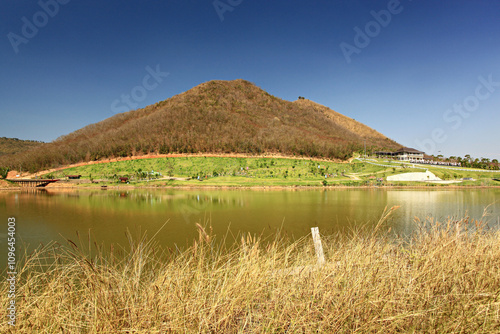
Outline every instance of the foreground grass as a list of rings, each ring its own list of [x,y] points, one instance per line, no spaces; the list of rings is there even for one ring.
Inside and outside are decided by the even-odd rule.
[[[70,242],[67,248],[46,247],[27,257],[25,265],[19,267],[16,332],[77,333],[241,333],[426,332],[473,332],[488,333],[500,331],[500,233],[477,228],[480,223],[465,218],[457,221],[419,223],[421,227],[412,237],[399,237],[384,233],[360,231],[342,236],[322,237],[327,263],[321,268],[316,267],[316,258],[311,240],[307,238],[292,243],[278,237],[268,242],[245,236],[230,250],[219,249],[216,240],[199,227],[200,238],[189,250],[161,252],[161,248],[144,239],[131,244],[131,250],[121,255],[114,251],[99,251],[90,256],[87,250]],[[1,287],[0,298],[2,302],[0,332],[5,333],[13,329],[7,324],[5,309],[7,302],[7,284],[3,281]],[[51,264],[47,259],[53,257],[57,260]]]

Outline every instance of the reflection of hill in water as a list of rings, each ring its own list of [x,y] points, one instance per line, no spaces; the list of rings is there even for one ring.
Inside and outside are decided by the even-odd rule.
[[[496,201],[494,222],[499,215],[500,190],[490,189],[430,191],[421,190],[348,189],[328,191],[317,190],[303,191],[206,190],[164,190],[94,191],[58,192],[49,191],[31,192],[0,192],[0,213],[5,216],[15,216],[18,220],[18,233],[23,240],[33,245],[54,240],[64,240],[61,235],[75,240],[77,231],[84,236],[90,231],[99,242],[127,244],[125,233],[128,229],[134,235],[146,231],[152,236],[165,222],[169,221],[156,238],[163,246],[186,245],[198,236],[195,223],[211,222],[215,234],[221,237],[226,234],[229,226],[234,234],[241,232],[256,234],[270,235],[280,228],[290,236],[299,237],[309,234],[311,227],[318,226],[322,234],[341,233],[362,224],[370,227],[377,223],[385,207],[401,206],[385,225],[397,232],[408,233],[415,227],[413,220],[416,215],[423,220],[427,215],[444,220],[448,215],[463,216],[467,209],[472,218],[480,218],[485,206]]]
[[[245,201],[241,197],[228,193],[223,196],[219,194],[199,192],[184,192],[143,191],[139,190],[127,191],[109,191],[82,192],[77,194],[64,194],[52,193],[51,195],[59,197],[53,204],[58,206],[63,205],[77,205],[81,207],[90,207],[104,211],[108,211],[114,213],[127,212],[132,213],[136,212],[141,213],[153,211],[163,212],[166,210],[178,211],[186,206],[201,209],[209,207],[215,210],[222,209],[233,206],[245,206]],[[71,198],[79,197],[78,202],[64,200]]]
[[[64,237],[76,240],[76,231],[85,236],[89,231],[98,239],[111,243],[128,244],[124,234],[127,229],[136,234],[147,231],[152,236],[164,223],[168,221],[158,238],[164,244],[170,245],[190,243],[197,235],[195,224],[207,221],[214,212],[237,210],[248,206],[253,198],[242,196],[237,192],[229,192],[221,196],[210,192],[190,191],[173,192],[165,191],[99,191],[58,192],[48,191],[5,193],[0,193],[0,210],[19,218],[19,231],[31,245],[37,245],[41,242],[47,243],[51,240],[63,241]],[[231,219],[218,221],[213,219],[214,225],[219,225],[218,234],[224,234]]]

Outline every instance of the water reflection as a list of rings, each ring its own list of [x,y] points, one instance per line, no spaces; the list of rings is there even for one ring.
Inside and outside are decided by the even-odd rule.
[[[289,235],[297,238],[308,234],[311,227],[318,226],[323,234],[342,232],[360,224],[373,225],[378,221],[385,207],[400,206],[387,226],[400,233],[410,233],[415,226],[413,222],[414,217],[424,218],[430,216],[441,219],[451,216],[462,216],[467,212],[472,218],[480,218],[486,205],[496,203],[489,208],[493,215],[489,218],[494,226],[499,219],[500,189],[445,190],[405,190],[359,189],[294,191],[214,190],[126,190],[54,191],[0,192],[0,211],[4,217],[16,216],[18,239],[35,246],[52,240],[61,241],[65,238],[76,239],[76,231],[84,235],[89,232],[97,242],[126,244],[125,232],[129,230],[133,234],[137,235],[145,231],[152,235],[168,220],[167,224],[157,236],[157,240],[163,245],[169,247],[189,245],[197,235],[195,223],[211,222],[215,235],[224,236],[230,227],[233,233],[241,232],[268,235],[280,228]],[[1,234],[0,247],[6,247],[6,238]]]

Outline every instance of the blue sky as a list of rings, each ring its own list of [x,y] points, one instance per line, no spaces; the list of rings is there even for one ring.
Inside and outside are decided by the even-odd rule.
[[[414,0],[366,1],[346,1],[174,0],[110,1],[44,0],[38,1],[6,0],[0,3],[0,117],[0,136],[49,141],[134,106],[142,107],[181,93],[203,82],[215,79],[231,80],[241,78],[251,81],[271,94],[293,102],[300,95],[322,104],[366,124],[402,144],[436,154],[500,158],[500,1],[420,1]]]

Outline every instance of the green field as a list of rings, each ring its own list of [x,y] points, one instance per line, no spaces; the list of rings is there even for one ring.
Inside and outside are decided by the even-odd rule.
[[[98,180],[108,182],[116,182],[121,177],[129,177],[130,183],[139,184],[157,182],[170,184],[221,185],[235,186],[240,185],[280,185],[284,186],[293,185],[321,185],[324,179],[328,182],[339,181],[351,181],[350,177],[341,175],[361,170],[361,166],[328,162],[321,162],[310,160],[267,158],[226,158],[204,157],[182,157],[178,158],[161,158],[123,161],[69,168],[46,176],[62,178],[68,175],[77,174],[82,175],[82,179]],[[179,178],[191,178],[187,181],[165,180],[170,177]]]
[[[47,174],[41,177],[64,178],[68,175],[81,175],[81,186],[96,184],[111,184],[119,182],[119,177],[128,177],[130,184],[140,186],[146,185],[171,186],[187,185],[196,186],[308,186],[341,185],[359,186],[364,185],[386,184],[386,176],[408,172],[421,172],[426,169],[403,168],[402,164],[396,162],[390,163],[393,167],[378,166],[356,160],[352,163],[340,163],[303,159],[269,158],[194,157],[173,157],[122,161],[68,168],[60,171]],[[495,185],[500,183],[491,179],[500,173],[483,173],[473,172],[466,169],[459,171],[453,171],[432,167],[428,168],[439,177],[446,180],[460,179],[464,177],[472,177],[477,181],[465,181],[463,185]],[[423,185],[415,182],[400,182],[396,185]],[[174,180],[170,178],[178,178],[184,180]],[[384,179],[381,183],[376,179]]]

